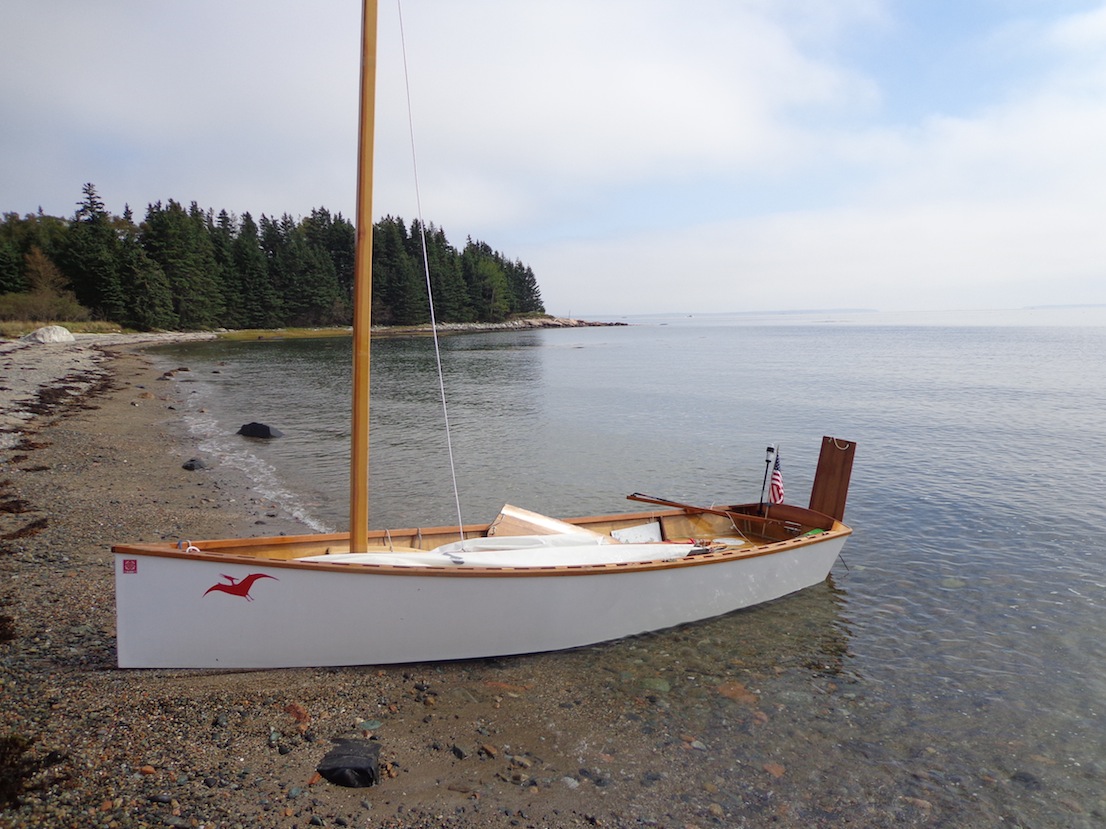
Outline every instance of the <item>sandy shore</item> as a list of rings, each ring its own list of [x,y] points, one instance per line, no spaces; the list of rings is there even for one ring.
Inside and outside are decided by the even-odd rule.
[[[704,779],[683,761],[705,749],[692,734],[671,734],[664,726],[666,704],[654,692],[612,693],[611,673],[591,669],[588,651],[541,657],[388,668],[322,669],[236,673],[203,671],[122,671],[115,668],[112,543],[163,538],[220,537],[304,531],[217,469],[188,472],[181,467],[193,449],[175,417],[175,382],[163,379],[134,341],[98,338],[75,344],[0,349],[0,419],[5,437],[0,452],[0,826],[208,827],[377,826],[687,826],[716,824],[724,811],[715,801],[721,778]],[[371,734],[380,740],[387,778],[373,788],[346,789],[320,781],[314,770],[337,736]],[[340,632],[335,635],[390,635],[384,631]],[[457,612],[495,612],[493,608],[459,608]]]

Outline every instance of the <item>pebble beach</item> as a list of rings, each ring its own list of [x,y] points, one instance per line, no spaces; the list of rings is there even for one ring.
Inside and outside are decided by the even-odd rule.
[[[76,343],[0,345],[0,769],[0,827],[584,826],[689,826],[714,824],[725,811],[708,792],[718,784],[696,778],[675,785],[697,793],[694,804],[672,799],[672,762],[642,749],[624,725],[644,722],[641,712],[613,710],[605,697],[609,674],[589,672],[587,652],[546,659],[502,659],[442,665],[244,672],[121,670],[115,666],[112,542],[306,532],[223,471],[182,469],[192,449],[176,418],[177,386],[141,354],[149,339],[78,336]],[[322,781],[315,768],[338,737],[379,740],[382,780],[373,788],[345,788]],[[648,683],[618,705],[664,712]],[[691,733],[665,737],[677,757],[707,750]]]

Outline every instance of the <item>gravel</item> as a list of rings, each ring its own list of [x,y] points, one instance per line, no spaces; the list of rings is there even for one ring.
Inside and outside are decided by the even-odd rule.
[[[621,716],[603,699],[611,674],[592,671],[586,654],[383,668],[304,669],[251,672],[121,670],[115,667],[112,542],[306,531],[224,472],[181,468],[194,451],[176,421],[174,383],[163,381],[133,345],[103,341],[65,350],[62,345],[0,351],[3,423],[9,436],[0,456],[0,825],[117,827],[456,826],[639,826],[666,812],[665,764],[648,754],[630,761]],[[314,768],[341,736],[380,740],[383,780],[373,788],[345,789],[322,780]],[[628,762],[619,770],[615,756],[624,752]],[[689,811],[709,816],[707,804]],[[637,694],[622,701],[637,707]]]

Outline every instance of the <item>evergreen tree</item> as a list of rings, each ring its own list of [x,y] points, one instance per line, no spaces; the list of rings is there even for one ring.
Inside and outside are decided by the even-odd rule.
[[[18,251],[13,243],[7,239],[0,237],[0,294],[12,292],[22,292],[27,290],[27,283],[22,273],[21,258]]]
[[[141,233],[142,246],[153,261],[159,265],[167,278],[172,294],[173,306],[178,325],[185,329],[203,329],[219,325],[223,309],[221,287],[217,280],[217,270],[212,243],[207,231],[205,216],[194,203],[187,213],[179,203],[170,200],[165,207],[159,202],[149,206]]]
[[[306,230],[285,213],[277,227],[279,245],[274,253],[282,279],[282,294],[285,324],[298,326],[323,324],[331,321],[341,294],[333,263],[325,251],[308,244]]]
[[[285,318],[283,304],[289,285],[294,277],[285,270],[289,263],[284,250],[285,245],[279,222],[262,213],[258,228],[260,247],[264,255],[268,280],[268,289],[264,296],[264,300],[267,305],[263,311],[271,321],[267,325],[279,326]]]
[[[332,217],[329,211],[324,208],[312,209],[310,215],[301,222],[308,246],[324,251],[333,264],[335,276],[346,304],[344,312],[347,321],[351,315],[355,262],[356,231],[352,223],[342,217],[340,213]]]
[[[240,221],[227,211],[201,210],[194,201],[187,211],[175,200],[150,204],[140,229],[136,227],[128,204],[121,218],[109,215],[93,184],[86,184],[74,218],[67,220],[39,214],[5,214],[0,220],[0,294],[29,292],[28,272],[43,274],[57,263],[69,289],[99,317],[142,328],[274,327],[284,325],[349,324],[352,312],[356,233],[353,223],[320,207],[298,222],[286,213],[279,221],[263,215],[257,225],[247,212]],[[437,319],[442,322],[499,321],[513,314],[544,313],[540,292],[533,271],[518,260],[509,260],[485,243],[469,239],[462,253],[450,245],[442,229],[413,222],[409,230],[401,218],[386,216],[374,227],[373,316],[378,325],[417,325],[430,320],[424,264],[428,268]]]
[[[122,237],[119,244],[118,265],[121,282],[126,296],[126,316],[118,321],[140,330],[167,329],[176,327],[178,321],[174,312],[169,282],[161,267],[147,255],[139,240],[139,233],[128,205],[124,211]]]
[[[424,280],[420,279],[421,268],[417,268],[408,253],[408,240],[405,223],[402,218],[387,216],[374,226],[373,255],[373,320],[375,324],[390,325],[418,325],[426,322],[430,318]]]
[[[79,302],[103,319],[120,320],[125,318],[126,300],[118,268],[119,242],[112,222],[92,183],[86,183],[82,189],[84,196],[70,225],[59,259],[59,264],[66,275]]]
[[[460,257],[457,251],[449,244],[444,232],[431,222],[423,232],[417,220],[412,223],[410,246],[412,259],[422,264],[422,246],[424,237],[427,249],[426,262],[429,269],[434,302],[435,315],[438,322],[471,322],[474,315],[468,299],[468,295],[462,274]]]
[[[502,261],[502,265],[506,274],[512,297],[511,308],[511,314],[522,315],[544,314],[545,310],[536,278],[531,268],[524,265],[519,259],[512,262]]]
[[[240,293],[240,284],[233,262],[233,243],[236,230],[236,220],[224,209],[215,217],[213,211],[209,210],[206,215],[206,225],[212,248],[217,274],[217,280],[222,290],[222,299],[223,313],[219,323],[226,327],[233,328],[242,327],[235,323],[238,310],[236,301]]]
[[[496,255],[486,243],[474,242],[470,237],[461,256],[463,277],[467,286],[469,298],[475,310],[476,318],[481,321],[499,322],[507,318],[511,309],[510,303],[511,293],[504,270],[497,260]]]
[[[45,215],[41,210],[36,214],[28,214],[22,218],[14,212],[5,214],[0,222],[0,240],[6,241],[13,247],[21,260],[36,246],[48,257],[56,262],[64,246],[71,222],[62,218]]]
[[[261,328],[272,327],[278,318],[276,314],[278,303],[269,273],[267,260],[260,244],[257,225],[247,211],[242,216],[239,228],[233,243],[232,251],[237,293],[233,302],[235,323],[231,327],[246,328]]]

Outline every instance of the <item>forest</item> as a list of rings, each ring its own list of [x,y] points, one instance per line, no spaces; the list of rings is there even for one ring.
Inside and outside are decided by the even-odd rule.
[[[149,204],[144,220],[137,224],[128,205],[121,216],[111,215],[90,182],[72,218],[6,212],[0,222],[0,318],[49,321],[97,319],[139,330],[189,330],[343,326],[352,323],[355,229],[352,222],[321,207],[302,218],[239,215],[171,201]],[[539,286],[531,268],[469,238],[460,252],[450,244],[441,228],[387,216],[373,225],[373,325],[417,325],[430,322],[423,245],[437,322],[498,322],[514,317],[544,314]]]

